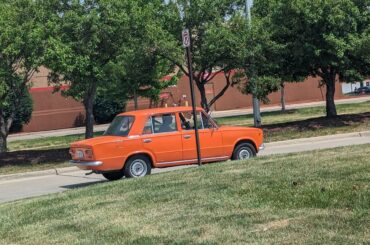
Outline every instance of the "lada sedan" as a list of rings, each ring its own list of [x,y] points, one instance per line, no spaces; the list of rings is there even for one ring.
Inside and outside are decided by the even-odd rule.
[[[70,153],[72,158],[71,164],[85,170],[91,170],[95,173],[102,174],[107,180],[116,180],[124,177],[141,177],[151,173],[151,169],[193,164],[197,163],[197,155],[195,135],[191,107],[174,107],[170,108],[160,108],[128,112],[117,115],[103,136],[71,143]],[[262,129],[247,127],[218,126],[214,120],[200,108],[197,108],[197,123],[199,130],[201,157],[203,163],[222,161],[233,159],[243,160],[256,156],[257,152],[263,148],[263,134]]]

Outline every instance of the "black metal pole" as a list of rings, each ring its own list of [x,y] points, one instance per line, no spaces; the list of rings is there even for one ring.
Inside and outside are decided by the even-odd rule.
[[[202,165],[201,158],[200,145],[198,128],[197,121],[197,117],[196,106],[194,88],[193,78],[192,63],[191,56],[190,47],[187,47],[186,50],[187,58],[188,62],[189,76],[190,89],[191,93],[192,106],[194,125],[196,142],[197,154],[198,165],[200,166]]]

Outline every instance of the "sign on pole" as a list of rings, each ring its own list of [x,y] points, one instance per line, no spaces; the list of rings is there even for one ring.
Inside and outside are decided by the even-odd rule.
[[[188,29],[184,29],[182,32],[182,36],[183,46],[186,48],[190,47],[190,36],[189,31]]]
[[[192,104],[192,110],[194,126],[195,134],[197,157],[198,165],[201,166],[202,164],[201,159],[200,144],[198,128],[197,121],[197,113],[196,111],[194,87],[193,78],[192,64],[191,57],[191,49],[190,51],[191,38],[190,34],[189,29],[184,29],[182,32],[182,36],[183,46],[185,46],[188,65],[189,80],[191,96]]]

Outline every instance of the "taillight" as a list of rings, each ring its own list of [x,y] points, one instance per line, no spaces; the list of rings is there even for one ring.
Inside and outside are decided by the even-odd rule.
[[[85,152],[85,158],[89,160],[92,160],[93,158],[93,153],[91,149],[86,149]]]
[[[74,149],[70,149],[69,153],[71,154],[72,158],[72,159],[81,160],[93,160],[93,153],[92,149],[78,148]]]

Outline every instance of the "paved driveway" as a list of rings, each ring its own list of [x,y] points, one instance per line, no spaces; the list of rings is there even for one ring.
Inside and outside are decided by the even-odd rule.
[[[14,179],[6,179],[0,180],[0,202],[5,202],[10,201],[64,191],[99,183],[105,181],[105,180],[102,176],[94,174],[86,176],[84,171],[78,171],[65,172],[61,174],[52,174],[41,176],[26,177]],[[258,155],[267,155],[287,153],[300,152],[319,149],[324,149],[351,145],[370,144],[370,132],[364,132],[362,133],[358,133],[302,139],[270,143],[266,144],[266,149]],[[190,167],[196,167],[196,165],[191,166],[177,167],[162,169],[153,169],[153,174]]]

